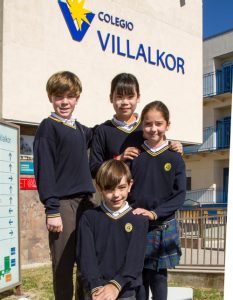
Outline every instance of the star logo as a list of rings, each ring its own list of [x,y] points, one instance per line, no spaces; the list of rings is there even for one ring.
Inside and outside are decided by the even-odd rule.
[[[93,19],[94,19],[95,14],[93,13],[89,10],[84,8],[84,4],[85,0],[58,0],[58,2],[66,22],[70,32],[73,39],[80,42],[82,40],[89,28]]]

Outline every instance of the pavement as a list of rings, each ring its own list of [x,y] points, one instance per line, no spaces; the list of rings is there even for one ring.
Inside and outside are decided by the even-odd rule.
[[[167,300],[192,300],[193,298],[193,290],[192,288],[176,287],[169,287],[168,290],[168,296]]]
[[[193,290],[192,288],[174,287],[168,287],[168,296],[167,300],[193,300]],[[151,296],[150,299],[152,299]]]

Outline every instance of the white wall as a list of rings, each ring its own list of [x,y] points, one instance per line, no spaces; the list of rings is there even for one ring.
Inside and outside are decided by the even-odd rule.
[[[127,1],[123,0],[109,1],[98,1],[86,0],[83,7],[95,13],[95,17],[87,33],[80,43],[72,39],[57,0],[4,0],[3,77],[3,118],[9,120],[38,123],[51,112],[51,108],[45,93],[45,85],[49,76],[55,72],[62,70],[70,70],[79,75],[83,84],[83,93],[76,112],[77,118],[82,122],[88,125],[100,123],[112,116],[113,111],[108,99],[111,79],[120,72],[129,72],[136,75],[141,85],[141,103],[138,109],[139,113],[146,103],[158,99],[164,101],[170,109],[172,126],[168,137],[184,141],[201,142],[202,124],[202,0],[185,1],[185,5],[181,6],[181,1],[167,0],[139,0]],[[131,53],[136,54],[140,44],[144,47],[148,59],[148,46],[154,54],[158,50],[165,53],[163,59],[169,53],[184,60],[184,74],[180,71],[171,71],[165,68],[145,62],[141,55],[138,60],[127,58],[112,52],[110,43],[112,36],[119,37],[122,51],[125,52],[127,40],[129,40]],[[98,15],[100,11],[133,23],[134,27],[132,31],[115,26],[99,20]],[[102,50],[97,31],[99,31],[105,44],[108,32],[111,36],[105,51]],[[171,56],[168,60],[171,67]]]
[[[191,170],[192,184],[192,190],[200,189],[209,188],[215,185],[222,190],[223,184],[223,168],[227,168],[229,164],[229,153],[223,151],[210,155],[202,155],[194,156],[189,159],[185,159],[186,169]]]
[[[206,39],[203,44],[203,72],[204,74],[215,71],[215,69],[219,67],[221,65],[218,61],[218,59],[221,59],[221,64],[225,61],[229,59],[232,59],[233,55],[233,29],[232,31],[210,38]],[[218,58],[215,64],[214,59]]]
[[[226,98],[220,100],[212,101],[208,101],[204,102],[203,111],[203,124],[204,128],[207,127],[212,126],[216,126],[216,121],[224,118],[231,115],[231,99],[230,97],[226,97]]]

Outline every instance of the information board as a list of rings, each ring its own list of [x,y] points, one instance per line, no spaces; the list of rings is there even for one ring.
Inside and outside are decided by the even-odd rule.
[[[20,164],[20,174],[34,175],[34,163],[31,161],[21,161]]]
[[[0,293],[4,291],[20,284],[20,271],[19,226],[19,209],[18,205],[19,195],[19,127],[0,121]]]
[[[23,190],[37,190],[37,187],[35,177],[21,177],[20,180],[20,189]]]

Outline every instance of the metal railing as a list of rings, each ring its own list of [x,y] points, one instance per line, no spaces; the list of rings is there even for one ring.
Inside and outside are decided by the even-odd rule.
[[[218,125],[216,126],[207,127],[203,129],[203,143],[201,144],[192,145],[188,146],[184,146],[184,154],[195,153],[204,151],[208,151],[220,149],[226,149],[230,147],[230,118],[229,120],[217,121]]]
[[[232,93],[232,83],[233,65],[228,65],[230,66],[225,66],[222,70],[218,70],[214,72],[207,73],[203,75],[203,97],[208,97],[217,95],[229,92]]]
[[[199,145],[195,145],[187,146],[184,147],[184,153],[194,153],[209,150],[213,150],[217,148],[216,129],[215,125],[210,127],[207,127],[203,129],[203,143]]]
[[[201,204],[208,204],[223,203],[227,202],[225,192],[223,187],[218,187],[216,190],[216,187],[211,187],[213,188],[205,188],[193,190],[186,191],[186,198],[187,202],[188,200]]]
[[[209,72],[211,73],[204,74],[203,77],[203,97],[206,97],[216,95],[216,73],[214,72]]]
[[[199,266],[200,267],[217,268],[224,269],[225,263],[226,230],[227,216],[226,208],[196,208],[198,209],[182,210],[177,211],[177,219],[180,225],[180,230],[182,253],[180,264],[180,266],[195,267]]]
[[[186,192],[186,197],[187,201],[189,199],[195,201],[199,203],[216,203],[216,190],[213,188],[203,188],[205,189],[191,190]]]

